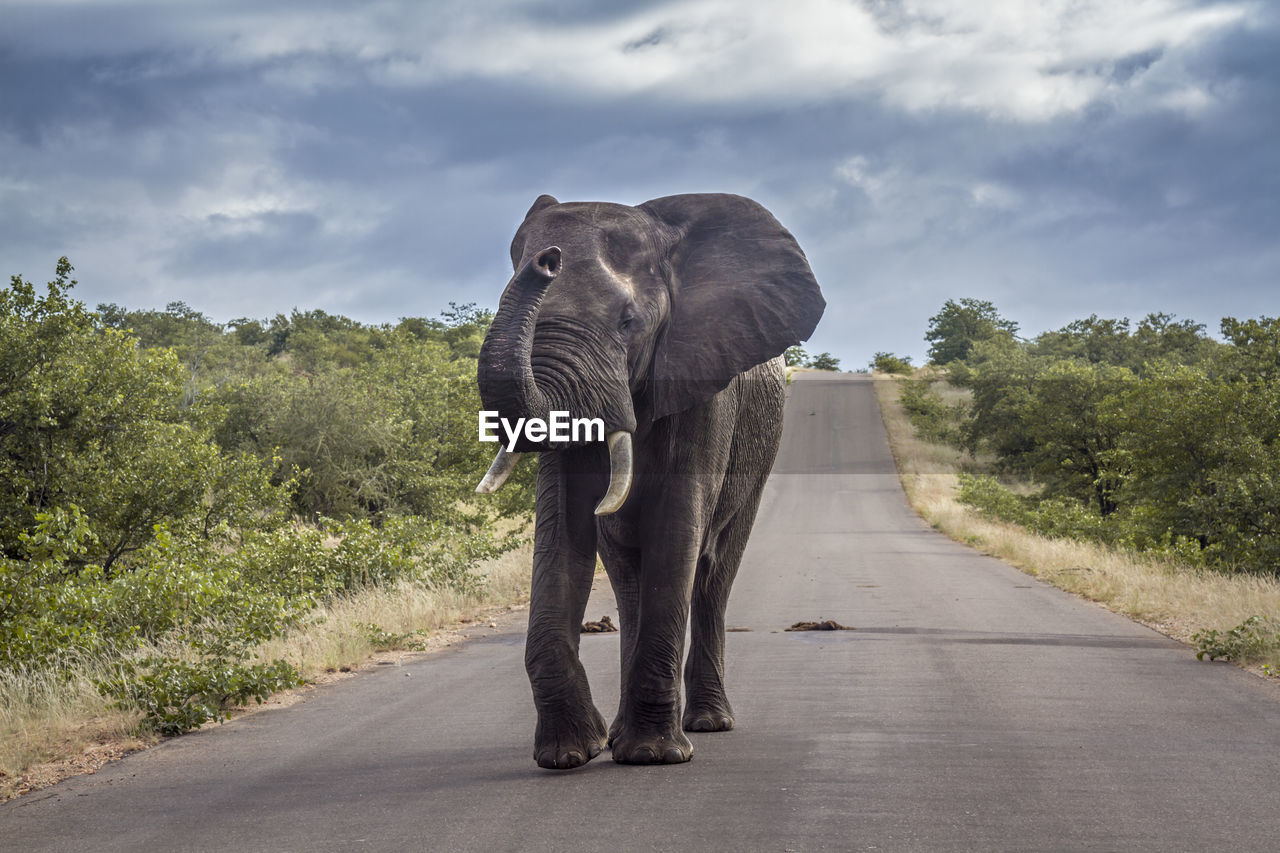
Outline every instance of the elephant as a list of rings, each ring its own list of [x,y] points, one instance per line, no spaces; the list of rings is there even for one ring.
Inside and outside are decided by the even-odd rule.
[[[511,244],[512,275],[479,352],[477,379],[484,408],[514,422],[565,411],[602,420],[606,440],[554,440],[525,433],[500,450],[476,491],[493,492],[508,476],[522,452],[538,452],[531,599],[525,658],[537,713],[533,758],[544,769],[580,767],[610,746],[614,761],[628,765],[688,762],[694,749],[686,733],[731,730],[735,717],[724,688],[724,632],[727,601],[779,443],[785,394],[783,351],[811,335],[826,304],[797,240],[758,202],[730,194],[686,194],[658,198],[636,206],[599,202],[566,202],[542,194],[529,209]],[[609,728],[595,706],[579,655],[580,628],[599,554],[615,593],[620,617],[621,702]]]

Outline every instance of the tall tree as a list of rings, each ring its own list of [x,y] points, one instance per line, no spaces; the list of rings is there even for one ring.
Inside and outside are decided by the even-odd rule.
[[[947,300],[938,313],[929,319],[929,326],[924,339],[930,343],[929,359],[933,364],[944,365],[966,358],[975,343],[1003,336],[1011,338],[1016,335],[1018,327],[1015,322],[1002,317],[991,302],[963,297],[959,302]]]

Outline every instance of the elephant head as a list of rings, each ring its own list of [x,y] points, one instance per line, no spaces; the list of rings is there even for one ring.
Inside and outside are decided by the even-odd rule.
[[[531,206],[510,247],[514,271],[479,355],[479,389],[485,408],[512,422],[519,418],[547,418],[552,410],[603,420],[610,448],[611,482],[596,514],[615,512],[625,501],[631,478],[632,436],[660,418],[693,407],[726,387],[737,374],[777,356],[812,333],[826,305],[802,251],[792,235],[761,205],[736,195],[694,194],[658,198],[635,207],[605,203],[562,203],[545,194]],[[494,491],[511,472],[519,452],[555,449],[564,445],[522,439],[511,454],[502,449],[477,491]]]

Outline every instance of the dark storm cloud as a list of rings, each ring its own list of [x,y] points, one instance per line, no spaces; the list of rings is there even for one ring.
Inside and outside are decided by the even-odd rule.
[[[1031,333],[1092,313],[1136,316],[1160,309],[1215,325],[1220,315],[1274,313],[1279,209],[1280,55],[1275,17],[1267,7],[1222,3],[1090,7],[1101,24],[1046,4],[994,3],[977,15],[968,4],[801,1],[784,17],[766,5],[702,0],[644,5],[579,1],[511,4],[384,4],[357,11],[347,3],[208,4],[169,10],[133,4],[19,4],[7,10],[0,52],[0,252],[9,271],[44,279],[61,253],[78,264],[82,299],[152,307],[181,299],[219,319],[317,307],[373,321],[434,314],[450,300],[493,304],[510,271],[505,248],[525,209],[539,193],[636,203],[675,192],[728,191],[757,197],[797,234],[828,294],[829,310],[809,349],[830,350],[858,367],[877,349],[922,355],[925,320],[948,298],[986,297]]]

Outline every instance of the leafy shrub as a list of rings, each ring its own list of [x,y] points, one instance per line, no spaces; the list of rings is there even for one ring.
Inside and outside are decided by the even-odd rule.
[[[223,454],[212,438],[216,410],[187,404],[184,373],[173,351],[141,349],[132,335],[114,328],[98,328],[96,317],[69,296],[71,265],[63,258],[44,296],[18,276],[0,294],[0,427],[6,450],[0,457],[0,477],[9,487],[0,492],[0,553],[15,560],[28,558],[18,543],[37,526],[42,512],[80,510],[91,534],[83,537],[72,566],[96,563],[109,575],[150,540],[155,525],[192,525],[207,530],[224,520],[241,528],[261,523],[277,500],[258,465],[235,454]]]
[[[898,384],[900,391],[899,398],[904,411],[917,434],[926,440],[959,447],[963,441],[961,426],[964,416],[964,408],[962,404],[948,405],[932,390],[932,382],[928,380],[899,379]]]
[[[260,704],[271,694],[304,683],[295,667],[281,659],[268,663],[250,664],[224,657],[212,657],[193,662],[174,661],[161,658],[152,658],[122,664],[117,675],[100,683],[99,687],[106,695],[115,697],[120,707],[137,707],[144,712],[143,726],[164,735],[175,735],[198,727],[207,722],[225,720],[229,708],[254,700]]]
[[[396,649],[420,650],[427,648],[420,632],[395,633],[386,630],[374,623],[357,623],[357,627],[365,632],[365,639],[377,650],[382,651]]]
[[[914,371],[910,356],[900,357],[891,352],[876,352],[869,366],[874,370],[884,373],[904,375],[911,375]]]
[[[314,310],[261,322],[240,317],[228,330],[178,302],[157,313],[103,305],[95,315],[71,297],[71,267],[64,257],[44,292],[16,276],[0,296],[0,476],[10,487],[0,493],[0,676],[20,670],[66,671],[80,660],[111,661],[116,673],[99,687],[117,701],[141,707],[156,730],[172,734],[224,716],[226,708],[298,682],[298,674],[286,661],[258,662],[253,649],[295,628],[316,606],[345,591],[403,581],[473,593],[484,585],[473,564],[520,544],[518,537],[492,534],[495,518],[531,515],[534,466],[521,465],[495,499],[476,502],[472,490],[489,463],[489,449],[475,441],[475,359],[490,315],[471,306],[453,306],[443,320],[406,319],[396,326],[369,326]]]
[[[1240,662],[1246,662],[1262,656],[1273,649],[1280,648],[1280,626],[1269,617],[1256,615],[1248,618],[1242,623],[1224,632],[1212,629],[1195,633],[1192,638],[1197,647],[1197,659],[1202,660],[1207,658],[1212,661],[1220,658]]]
[[[817,370],[838,371],[840,360],[828,352],[823,352],[811,357],[807,362],[806,366]]]
[[[958,474],[959,488],[957,498],[960,502],[974,507],[985,517],[1020,525],[1045,536],[1059,538],[1092,539],[1107,542],[1114,541],[1118,528],[1111,520],[1101,518],[1075,499],[1059,497],[1042,498],[1018,495],[990,476],[963,473]]]
[[[952,300],[947,300],[937,314],[930,318],[925,340],[930,342],[929,359],[932,364],[945,365],[966,358],[976,343],[1002,337],[1012,341],[1018,330],[1016,323],[1001,316],[993,304],[987,301],[963,297],[958,303]]]
[[[1030,502],[1001,485],[995,478],[961,472],[958,476],[959,489],[957,498],[960,502],[974,507],[984,517],[1030,527],[1034,517],[1034,509]]]

